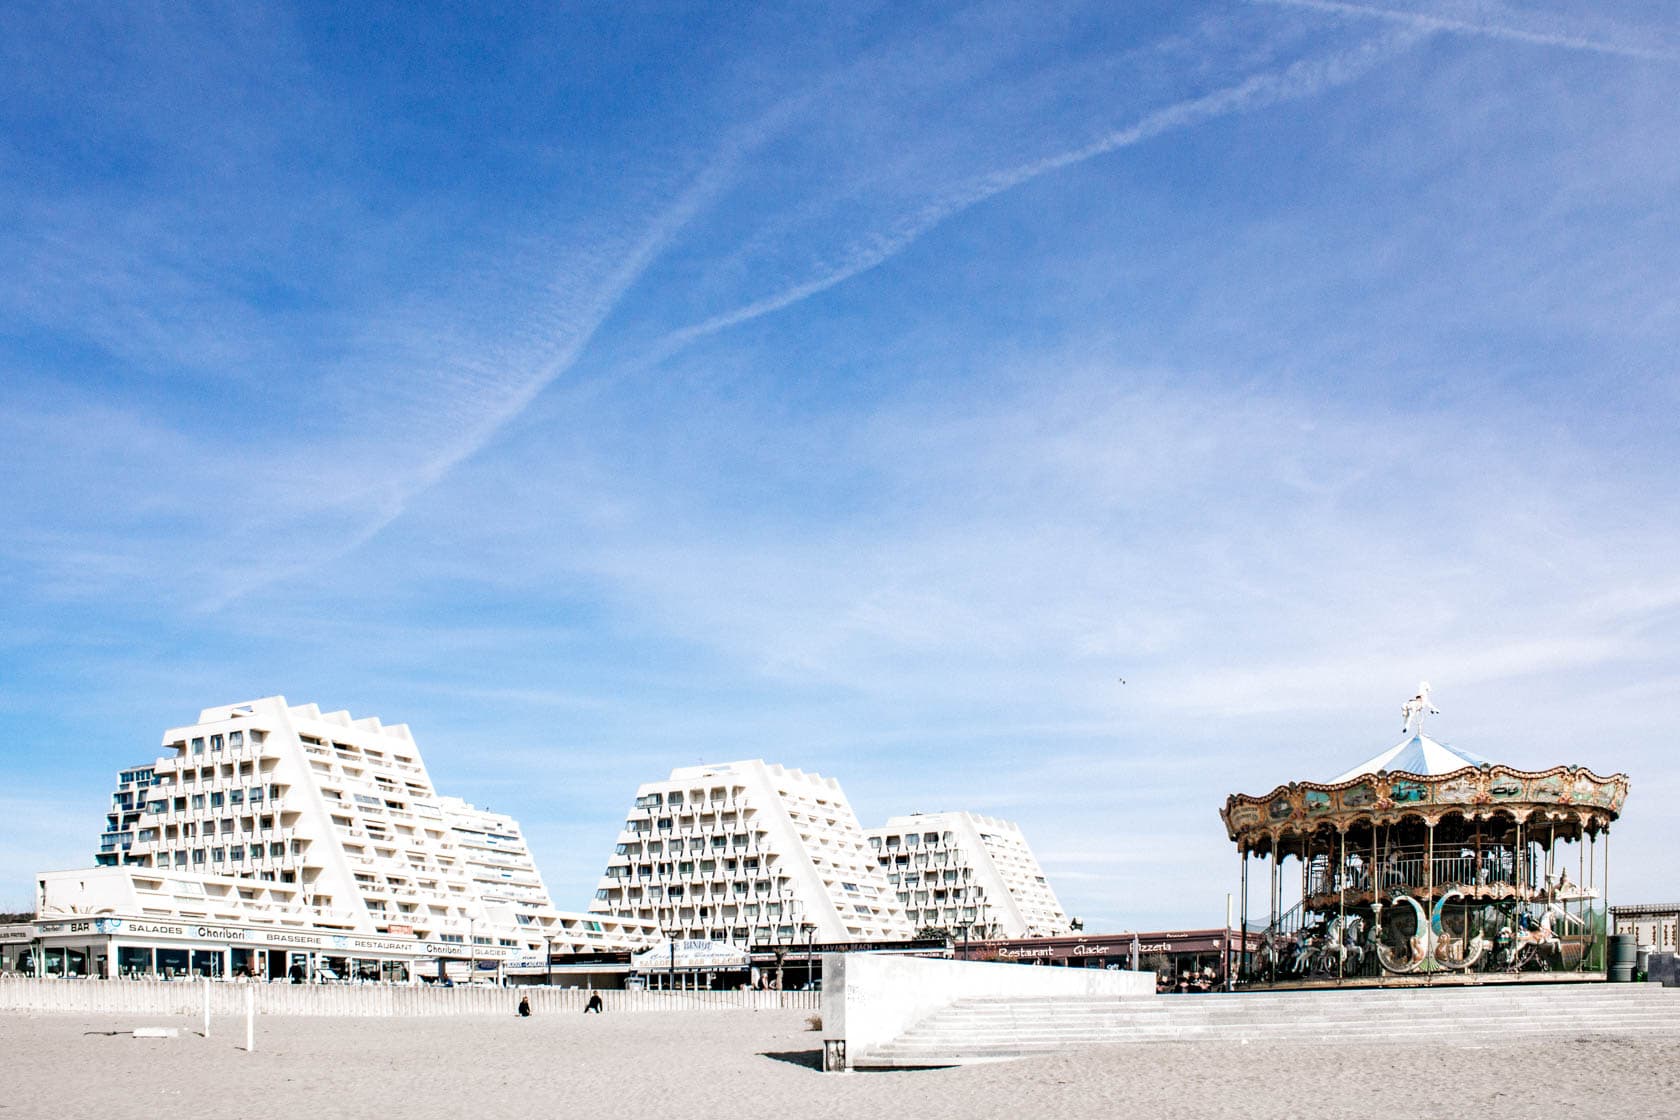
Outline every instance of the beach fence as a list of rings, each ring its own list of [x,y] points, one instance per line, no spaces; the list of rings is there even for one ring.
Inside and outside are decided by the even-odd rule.
[[[606,1013],[748,1010],[819,1010],[821,993],[812,991],[717,991],[593,990],[539,986],[459,986],[451,988],[401,985],[295,985],[287,983],[244,983],[235,981],[208,983],[212,1016],[245,1016],[245,990],[254,988],[258,1015],[345,1017],[506,1016],[514,1014],[520,998],[529,999],[533,1013],[581,1013],[592,994],[601,996]],[[174,1016],[200,1015],[203,1011],[206,985],[201,981],[64,979],[0,978],[0,1012],[72,1012]]]

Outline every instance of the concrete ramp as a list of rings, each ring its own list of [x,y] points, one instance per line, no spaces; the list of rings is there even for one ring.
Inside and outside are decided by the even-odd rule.
[[[920,1024],[964,1001],[1091,1001],[1111,1005],[1157,1002],[1153,973],[960,961],[887,954],[824,954],[822,1006],[825,1070],[864,1068],[873,1056]]]
[[[1095,1045],[1149,1044],[1166,1042],[1360,1044],[1409,1042],[1480,1044],[1543,1036],[1591,1036],[1680,1035],[1680,992],[1655,985],[1554,984],[1476,988],[1175,995],[1148,1000],[1082,997],[963,998],[919,1020],[892,1041],[849,1051],[851,1068],[921,1068],[1004,1060]]]

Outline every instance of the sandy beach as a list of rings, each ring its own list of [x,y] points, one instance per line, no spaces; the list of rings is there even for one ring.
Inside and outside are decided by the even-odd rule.
[[[208,1040],[182,1019],[60,1014],[0,1016],[6,1075],[0,1116],[132,1118],[303,1117],[324,1120],[398,1114],[411,1118],[573,1116],[782,1118],[953,1117],[1335,1117],[1376,1112],[1414,1117],[1520,1117],[1580,1108],[1598,1117],[1670,1117],[1680,1082],[1680,1038],[1554,1040],[1495,1046],[1407,1044],[1386,1048],[1187,1044],[1104,1048],[998,1064],[934,1070],[825,1075],[816,1070],[818,1035],[807,1028],[806,1013],[775,1011],[476,1019],[347,1020],[276,1017],[259,1021],[256,1053],[243,1053],[243,1022],[216,1022]],[[147,1025],[183,1028],[176,1039],[146,1040],[113,1033]]]

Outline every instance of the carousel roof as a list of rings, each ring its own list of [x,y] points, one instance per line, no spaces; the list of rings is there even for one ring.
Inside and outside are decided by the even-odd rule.
[[[1463,750],[1451,747],[1420,733],[1414,733],[1410,737],[1330,780],[1328,784],[1332,785],[1348,781],[1365,774],[1372,774],[1382,771],[1401,771],[1422,776],[1445,775],[1465,768],[1492,765],[1487,760]]]

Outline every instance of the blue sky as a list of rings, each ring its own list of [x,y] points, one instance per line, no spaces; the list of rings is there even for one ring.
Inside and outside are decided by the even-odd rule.
[[[585,905],[636,784],[695,761],[758,757],[838,776],[865,822],[916,809],[970,808],[1020,821],[1069,909],[1097,929],[1218,924],[1238,866],[1215,813],[1228,793],[1335,774],[1398,739],[1400,701],[1431,680],[1439,738],[1512,765],[1584,764],[1633,776],[1611,883],[1623,902],[1674,897],[1675,728],[1680,727],[1680,437],[1680,19],[1669,4],[1302,3],[932,6],[576,5],[552,10],[132,5],[0,9],[0,750],[0,907],[26,905],[33,871],[90,863],[113,776],[206,706],[273,694],[411,725],[441,789],[520,817],[559,906]]]

